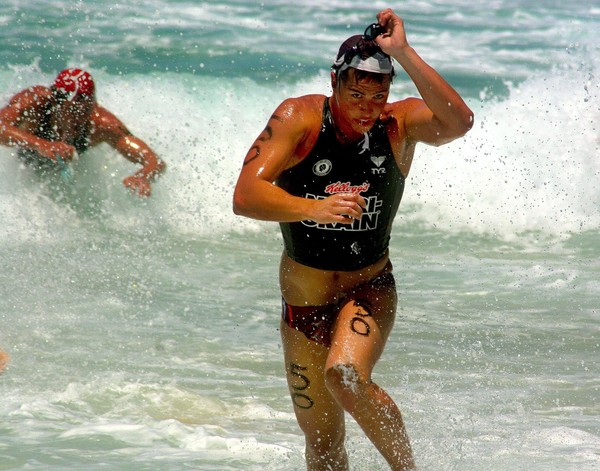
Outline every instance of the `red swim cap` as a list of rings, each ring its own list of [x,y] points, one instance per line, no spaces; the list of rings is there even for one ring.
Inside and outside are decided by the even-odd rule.
[[[83,70],[76,68],[70,68],[62,71],[58,74],[55,80],[54,85],[56,88],[65,91],[69,96],[69,101],[79,95],[84,95],[90,97],[94,97],[95,89],[95,84],[90,74]]]

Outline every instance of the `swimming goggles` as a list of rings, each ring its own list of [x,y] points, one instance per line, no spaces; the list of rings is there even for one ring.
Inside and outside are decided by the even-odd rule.
[[[363,39],[367,41],[374,41],[377,37],[385,32],[385,27],[377,23],[373,23],[367,26],[363,34]]]

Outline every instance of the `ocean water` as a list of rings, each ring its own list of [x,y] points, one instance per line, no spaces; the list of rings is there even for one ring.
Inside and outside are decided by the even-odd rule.
[[[129,195],[120,182],[135,168],[108,147],[93,148],[74,164],[74,181],[67,185],[57,176],[42,177],[19,163],[12,148],[0,148],[0,347],[11,354],[11,363],[0,379],[0,470],[303,470],[303,443],[287,393],[278,328],[279,302],[277,267],[282,246],[277,225],[235,217],[231,210],[232,189],[246,151],[281,99],[307,93],[330,93],[328,69],[341,41],[361,31],[387,3],[351,0],[245,1],[4,0],[0,5],[0,105],[25,86],[49,82],[65,66],[86,66],[96,78],[98,99],[161,155],[169,167],[148,201]],[[399,292],[399,317],[374,377],[400,404],[420,470],[467,470],[588,471],[600,469],[600,81],[600,1],[496,0],[487,2],[410,0],[391,4],[404,18],[410,43],[461,92],[477,116],[475,127],[466,137],[441,148],[419,147],[393,232],[391,250]],[[385,463],[350,418],[347,445],[353,471],[386,470]],[[401,72],[393,85],[394,100],[417,93]]]

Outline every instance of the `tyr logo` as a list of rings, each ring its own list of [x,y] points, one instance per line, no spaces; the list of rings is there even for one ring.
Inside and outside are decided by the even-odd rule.
[[[384,162],[386,158],[386,156],[371,156],[370,158],[373,163],[374,163],[376,167],[373,167],[371,170],[373,174],[384,174],[387,172],[386,171],[385,167],[381,167]]]

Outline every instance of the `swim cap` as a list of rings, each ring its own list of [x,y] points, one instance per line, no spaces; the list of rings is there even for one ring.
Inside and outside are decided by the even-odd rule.
[[[351,67],[364,71],[383,74],[392,74],[394,70],[391,57],[383,52],[374,41],[365,41],[363,35],[356,35],[347,39],[340,47],[336,58],[333,65],[333,69],[338,73]]]
[[[70,68],[62,71],[58,74],[53,85],[56,89],[61,90],[68,94],[68,100],[71,101],[78,95],[82,95],[93,98],[95,91],[95,84],[90,74],[83,70],[76,68]]]

